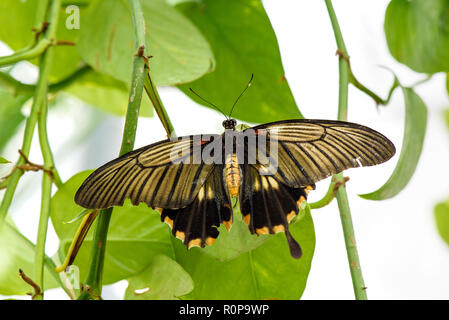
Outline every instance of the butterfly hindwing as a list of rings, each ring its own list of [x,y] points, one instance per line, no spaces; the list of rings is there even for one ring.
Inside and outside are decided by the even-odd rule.
[[[135,206],[142,201],[153,207],[180,208],[185,206],[192,202],[206,180],[215,164],[206,164],[200,161],[194,162],[194,147],[204,148],[208,143],[199,135],[178,138],[174,140],[165,140],[136,150],[126,154],[104,165],[92,173],[84,182],[77,192],[75,198],[76,203],[86,208],[93,209],[99,209],[123,205],[124,200],[129,198]]]
[[[304,188],[292,188],[277,180],[275,177],[267,175],[261,175],[255,167],[244,163],[241,167],[243,177],[240,192],[240,206],[244,222],[248,225],[251,233],[262,234],[271,234],[284,231],[287,238],[292,256],[296,258],[300,257],[302,253],[299,245],[290,234],[288,226],[291,219],[297,215],[301,202],[306,199],[308,191],[315,186],[308,186]]]
[[[199,191],[192,203],[185,207],[180,209],[159,209],[161,212],[161,220],[170,225],[173,235],[181,239],[188,248],[195,246],[203,247],[212,244],[218,236],[219,233],[217,229],[222,222],[228,230],[232,223],[232,211],[230,199],[223,179],[223,165],[216,165],[210,175],[206,182]]]

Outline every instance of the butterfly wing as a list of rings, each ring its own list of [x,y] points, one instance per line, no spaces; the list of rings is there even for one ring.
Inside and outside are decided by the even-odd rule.
[[[222,222],[228,230],[232,223],[232,208],[228,192],[223,177],[223,165],[217,164],[213,169],[206,182],[200,189],[193,202],[184,208],[178,209],[161,209],[161,220],[170,225],[173,235],[182,240],[187,247],[197,246],[202,247],[213,244],[219,233],[217,229]]]
[[[270,167],[266,166],[259,166],[263,171],[271,170],[275,178],[289,186],[297,188],[312,185],[316,182],[346,169],[362,166],[371,166],[385,162],[395,154],[395,148],[391,141],[378,132],[367,127],[354,123],[339,121],[302,119],[298,120],[290,120],[261,125],[249,129],[259,136],[266,135],[267,141],[266,149],[268,150]],[[274,141],[273,146],[268,145],[269,141]],[[274,153],[274,147],[278,150]]]
[[[214,164],[205,164],[201,158],[201,150],[214,140],[222,138],[218,135],[211,135],[206,137],[201,135],[193,135],[159,142],[130,152],[104,165],[93,172],[84,182],[75,195],[75,202],[83,207],[91,209],[100,209],[123,205],[125,199],[129,198],[135,206],[141,202],[147,203],[150,207],[181,208],[186,206],[193,201],[213,169]]]
[[[253,166],[248,164],[241,165],[242,175],[242,182],[240,192],[240,206],[243,220],[248,226],[251,233],[262,234],[271,234],[283,231],[285,232],[290,249],[291,255],[295,258],[299,258],[302,254],[299,244],[294,240],[289,231],[288,225],[291,219],[298,213],[301,202],[307,198],[307,192],[315,186],[303,188],[292,188],[279,181],[273,176],[269,176],[261,175],[257,169]]]

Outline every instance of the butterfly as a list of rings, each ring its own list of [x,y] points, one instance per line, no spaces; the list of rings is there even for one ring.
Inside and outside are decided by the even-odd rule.
[[[295,119],[263,124],[240,131],[236,130],[237,121],[229,117],[223,122],[224,134],[192,135],[164,140],[135,150],[107,163],[96,170],[85,180],[75,195],[75,203],[87,209],[100,209],[123,205],[126,198],[136,205],[142,202],[160,211],[161,220],[171,227],[173,235],[181,240],[188,247],[212,245],[219,235],[218,227],[222,224],[229,230],[233,222],[232,198],[238,198],[243,221],[247,224],[250,232],[257,235],[284,232],[293,258],[300,258],[303,250],[289,232],[289,222],[297,215],[301,204],[318,181],[349,168],[377,165],[390,159],[396,152],[392,142],[379,132],[362,125],[348,122],[327,120]]]

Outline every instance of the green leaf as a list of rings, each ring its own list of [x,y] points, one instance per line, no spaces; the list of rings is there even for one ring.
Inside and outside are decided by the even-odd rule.
[[[449,245],[449,201],[444,201],[446,202],[441,202],[437,204],[434,208],[434,215],[437,228],[438,231],[443,240]]]
[[[445,0],[392,0],[388,6],[385,16],[385,23],[384,27],[388,46],[391,53],[398,61],[405,64],[417,72],[432,73],[449,70],[449,1]]]
[[[232,228],[228,231],[223,224],[218,228],[219,236],[212,246],[207,246],[203,249],[203,253],[221,261],[231,260],[237,257],[241,254],[253,250],[262,244],[273,235],[263,235],[259,236],[250,233],[247,225],[242,220],[242,216],[239,208],[237,207],[232,210],[234,210]]]
[[[73,84],[65,90],[67,92],[79,98],[90,105],[97,108],[116,115],[122,116],[126,114],[129,96],[129,87],[123,82],[101,73],[97,72],[91,72],[82,76]],[[148,99],[142,99],[140,114],[142,116],[150,117],[153,113],[153,109]]]
[[[300,244],[303,250],[303,256],[299,259],[292,259],[284,233],[279,233],[265,241],[265,243],[254,250],[245,253],[232,260],[222,262],[202,252],[200,248],[193,248],[187,251],[184,245],[179,241],[174,242],[177,262],[191,275],[195,285],[194,290],[186,298],[195,299],[299,299],[305,288],[315,246],[315,235],[310,210],[306,209],[306,215],[296,223],[290,225],[291,233]]]
[[[4,164],[11,163],[11,161],[9,161],[4,158],[0,156],[0,164]]]
[[[213,55],[207,42],[193,24],[175,9],[167,4],[162,0],[154,0],[150,1],[141,1],[146,23],[146,34],[147,52],[153,56],[150,60],[150,68],[153,81],[158,85],[170,85],[188,82],[196,79],[209,71],[213,62]],[[79,49],[82,56],[93,68],[121,80],[130,82],[133,58],[135,53],[132,20],[128,1],[120,0],[113,1],[107,0],[100,0],[92,4],[88,14],[80,18],[82,26],[79,43]]]
[[[168,226],[160,221],[160,215],[144,204],[133,206],[127,200],[123,207],[118,207],[114,209],[110,223],[108,234],[103,283],[108,284],[128,278],[141,271],[151,263],[157,255],[164,254],[173,258],[173,251],[169,235]],[[84,171],[70,178],[56,193],[52,199],[51,206],[51,219],[56,232],[60,240],[60,251],[66,253],[79,225],[79,221],[72,223],[65,223],[76,217],[82,209],[74,203],[74,195],[81,184],[92,171]],[[93,226],[87,235],[74,263],[79,267],[81,279],[85,279],[85,275],[90,257],[92,238]]]
[[[190,92],[190,87],[202,96],[222,108],[224,112],[228,114],[234,101],[244,88],[253,73],[254,79],[251,88],[242,96],[232,114],[239,119],[251,122],[266,122],[303,117],[298,109],[288,85],[282,65],[276,37],[266,13],[260,1],[220,0],[207,0],[199,2],[183,4],[179,7],[197,26],[205,36],[211,45],[216,61],[215,70],[192,83],[178,87],[187,95],[198,103],[209,106]]]
[[[22,235],[20,233],[10,222],[6,222],[0,233],[0,295],[25,295],[29,292],[33,291],[32,287],[23,281],[19,276],[19,269],[22,269],[27,276],[33,279],[35,250],[33,244]],[[56,280],[51,276],[49,272],[45,269],[44,280],[44,288],[47,289],[58,287]]]
[[[404,131],[404,137],[398,162],[392,174],[386,183],[379,189],[371,193],[360,195],[363,198],[373,200],[385,200],[393,197],[405,188],[413,175],[419,160],[423,146],[427,122],[427,107],[419,96],[410,88],[402,88],[406,109],[406,113]]]
[[[21,111],[23,104],[32,96],[28,94],[22,94],[16,95],[12,92],[0,86],[0,99],[1,103],[0,112],[0,151],[4,148],[8,141],[13,137],[17,130],[19,126],[25,119]]]
[[[19,1],[15,0],[2,0],[0,3],[0,20],[4,26],[0,30],[0,40],[4,42],[14,50],[20,50],[28,46],[33,43],[35,35],[33,31],[38,0]],[[50,80],[55,81],[61,80],[73,73],[78,67],[81,60],[80,56],[75,46],[64,45],[64,46],[59,45],[54,48],[54,56],[51,62]],[[76,43],[77,41],[79,30],[75,29],[69,30],[66,26],[66,19],[70,16],[64,12],[66,7],[62,7],[60,13],[56,36],[57,40],[69,41]],[[83,17],[85,8],[80,7],[80,15]],[[30,61],[34,64],[38,64],[38,59],[34,59]]]
[[[158,255],[154,260],[146,269],[128,280],[128,286],[125,293],[125,300],[175,300],[187,294],[193,290],[193,281],[187,272],[175,261],[163,255]]]

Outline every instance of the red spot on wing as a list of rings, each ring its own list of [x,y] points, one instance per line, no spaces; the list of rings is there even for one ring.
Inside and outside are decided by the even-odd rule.
[[[194,145],[199,146],[199,145],[203,145],[211,141],[209,140],[211,139],[203,139],[203,138],[200,140],[196,140],[194,141]]]

